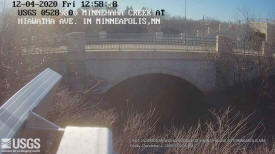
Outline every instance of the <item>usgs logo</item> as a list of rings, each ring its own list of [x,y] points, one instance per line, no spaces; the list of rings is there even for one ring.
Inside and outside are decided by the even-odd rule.
[[[39,152],[40,147],[40,139],[38,138],[15,138],[2,138],[1,141],[1,152]],[[37,151],[38,149],[39,151]],[[33,150],[35,151],[32,151]]]

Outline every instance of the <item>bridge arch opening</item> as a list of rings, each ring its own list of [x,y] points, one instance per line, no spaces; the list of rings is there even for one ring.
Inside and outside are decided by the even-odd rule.
[[[120,120],[126,120],[128,113],[136,112],[141,113],[148,111],[150,109],[154,108],[156,112],[155,112],[160,124],[168,125],[168,127],[171,123],[180,125],[184,122],[191,122],[204,114],[207,110],[206,104],[202,102],[202,98],[204,97],[203,92],[194,85],[186,80],[176,76],[167,74],[157,73],[150,73],[148,74],[138,75],[127,79],[117,84],[111,88],[107,91],[104,97],[104,101],[109,107],[113,108],[118,112],[120,116]]]

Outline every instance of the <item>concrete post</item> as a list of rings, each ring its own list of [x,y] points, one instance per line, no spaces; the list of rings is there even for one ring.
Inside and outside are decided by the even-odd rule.
[[[183,38],[184,34],[182,33],[180,33],[180,35],[181,41]]]
[[[103,31],[99,32],[99,39],[102,40],[106,39],[107,37],[107,32]]]
[[[233,53],[233,41],[229,38],[223,36],[217,35],[216,38],[216,52],[221,53]]]
[[[196,37],[199,37],[199,30],[197,30],[196,33]]]
[[[156,40],[162,40],[163,36],[163,32],[156,32],[155,36],[156,38]]]
[[[73,87],[74,88],[79,90],[84,88],[87,83],[87,76],[85,62],[85,43],[86,45],[85,37],[85,33],[79,32],[74,32],[66,35],[67,37],[67,45],[68,53],[66,57],[67,67],[68,78]]]

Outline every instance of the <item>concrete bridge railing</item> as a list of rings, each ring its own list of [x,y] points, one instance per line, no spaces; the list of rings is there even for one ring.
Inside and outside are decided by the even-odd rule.
[[[144,51],[167,51],[190,52],[199,52],[224,53],[240,53],[243,49],[237,46],[237,44],[242,44],[242,43],[223,36],[218,34],[215,38],[186,37],[185,35],[164,35],[161,31],[154,34],[109,34],[105,32],[101,32],[96,35],[96,34],[91,35],[80,32],[74,32],[66,35],[67,39],[67,50],[70,52],[75,52],[82,53],[86,51]],[[256,50],[250,49],[245,49],[248,53],[255,54],[255,53],[267,56],[270,55],[270,50],[267,42],[263,41],[259,46],[262,48]]]
[[[109,34],[101,32],[98,34],[86,34],[85,39],[86,37],[86,50],[89,51],[107,50],[112,51],[123,51],[127,50],[136,51],[178,51],[185,52],[183,51],[204,52],[215,52],[215,47],[216,39],[213,37],[188,37],[186,35],[168,34],[164,34],[163,32],[151,33],[143,33],[139,34],[135,33],[127,33]]]

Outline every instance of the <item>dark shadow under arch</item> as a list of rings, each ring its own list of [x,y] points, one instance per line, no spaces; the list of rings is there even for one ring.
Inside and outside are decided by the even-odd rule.
[[[144,112],[148,110],[153,106],[156,110],[158,114],[156,115],[160,120],[161,124],[169,125],[171,122],[175,123],[179,123],[189,121],[199,116],[205,111],[206,105],[201,102],[203,96],[203,92],[189,82],[181,78],[172,75],[156,73],[151,74],[146,74],[133,77],[125,80],[116,85],[107,91],[104,97],[104,102],[106,102],[108,107],[114,108],[121,115],[119,119],[127,118],[127,113],[138,112]]]

